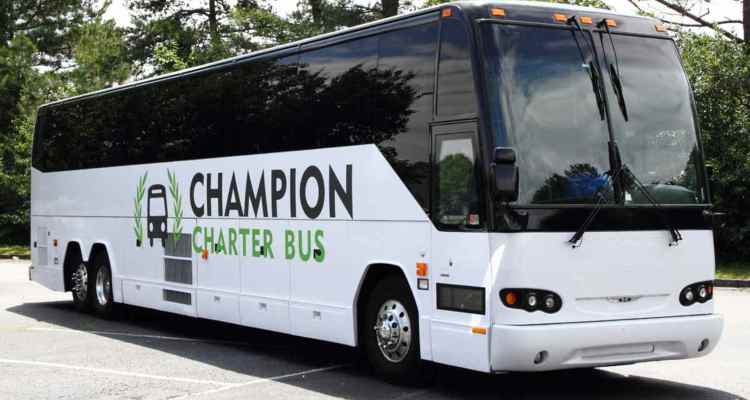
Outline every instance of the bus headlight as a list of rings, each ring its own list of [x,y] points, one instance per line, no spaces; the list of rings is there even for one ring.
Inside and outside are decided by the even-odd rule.
[[[538,310],[548,313],[554,313],[560,310],[562,306],[562,300],[559,295],[551,291],[537,289],[513,288],[511,289],[501,289],[500,294],[501,301],[507,308],[522,309],[529,312],[533,312]]]
[[[683,306],[689,306],[697,302],[700,303],[704,303],[712,299],[713,291],[713,281],[706,281],[702,282],[698,282],[687,286],[680,291],[679,300]]]

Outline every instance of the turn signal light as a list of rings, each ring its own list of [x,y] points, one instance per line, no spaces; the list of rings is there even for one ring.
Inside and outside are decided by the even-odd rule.
[[[503,301],[506,305],[514,305],[517,303],[518,297],[515,292],[511,291],[507,291],[504,296]]]
[[[428,271],[428,267],[427,263],[421,262],[417,262],[416,265],[416,275],[420,277],[424,277],[427,276]]]
[[[448,17],[452,16],[452,9],[450,8],[446,8],[442,10],[442,17]]]
[[[615,20],[611,19],[605,19],[605,22],[608,27],[617,27],[617,22]]]
[[[592,18],[587,16],[581,16],[579,19],[582,24],[592,24],[593,22]]]
[[[567,17],[563,14],[554,14],[553,17],[556,22],[565,22],[567,21]]]
[[[667,32],[667,30],[666,26],[662,25],[656,25],[655,28],[656,31],[659,32]]]
[[[492,8],[490,12],[492,17],[504,17],[506,14],[504,9],[498,8]]]
[[[501,289],[500,296],[502,302],[506,307],[518,309],[523,309],[529,312],[540,311],[548,313],[554,313],[560,310],[562,306],[562,300],[559,295],[551,291],[536,289]]]
[[[713,291],[713,281],[705,281],[692,284],[682,289],[679,296],[680,303],[684,306],[689,306],[697,302],[700,303],[704,303],[712,299]]]

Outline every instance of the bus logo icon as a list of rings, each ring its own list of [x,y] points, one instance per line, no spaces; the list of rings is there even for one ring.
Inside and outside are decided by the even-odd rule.
[[[182,198],[177,180],[176,174],[167,170],[169,185],[157,184],[147,186],[148,172],[139,178],[134,199],[133,230],[135,237],[136,247],[143,247],[147,238],[152,248],[155,240],[161,240],[162,247],[166,247],[167,240],[171,238],[178,242],[183,231],[182,220]],[[167,197],[171,197],[172,208],[170,213]],[[169,229],[169,214],[172,214],[172,221],[171,232]],[[143,211],[145,201],[145,216]]]
[[[147,206],[147,235],[151,248],[155,239],[161,239],[162,247],[164,247],[168,236],[167,229],[168,217],[166,191],[165,185],[156,184],[149,187],[148,191]]]

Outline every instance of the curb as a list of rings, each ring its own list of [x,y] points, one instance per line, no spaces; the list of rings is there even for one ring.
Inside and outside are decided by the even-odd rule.
[[[26,255],[0,255],[0,259],[19,260],[30,260],[30,256]]]
[[[713,282],[715,287],[724,287],[743,288],[750,287],[750,280],[723,279],[717,279]]]

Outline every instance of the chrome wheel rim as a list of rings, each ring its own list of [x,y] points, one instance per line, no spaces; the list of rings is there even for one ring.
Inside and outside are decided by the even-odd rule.
[[[103,266],[98,269],[95,287],[97,300],[99,304],[103,306],[109,304],[109,294],[111,291],[111,280],[109,274],[109,270]]]
[[[409,314],[403,304],[395,300],[388,300],[379,307],[374,326],[375,335],[377,343],[382,355],[389,361],[393,363],[401,362],[408,355],[412,342],[412,327]]]
[[[79,301],[85,301],[87,297],[88,283],[88,277],[87,270],[86,266],[82,262],[77,268],[72,277],[73,282],[73,286],[72,290]]]

